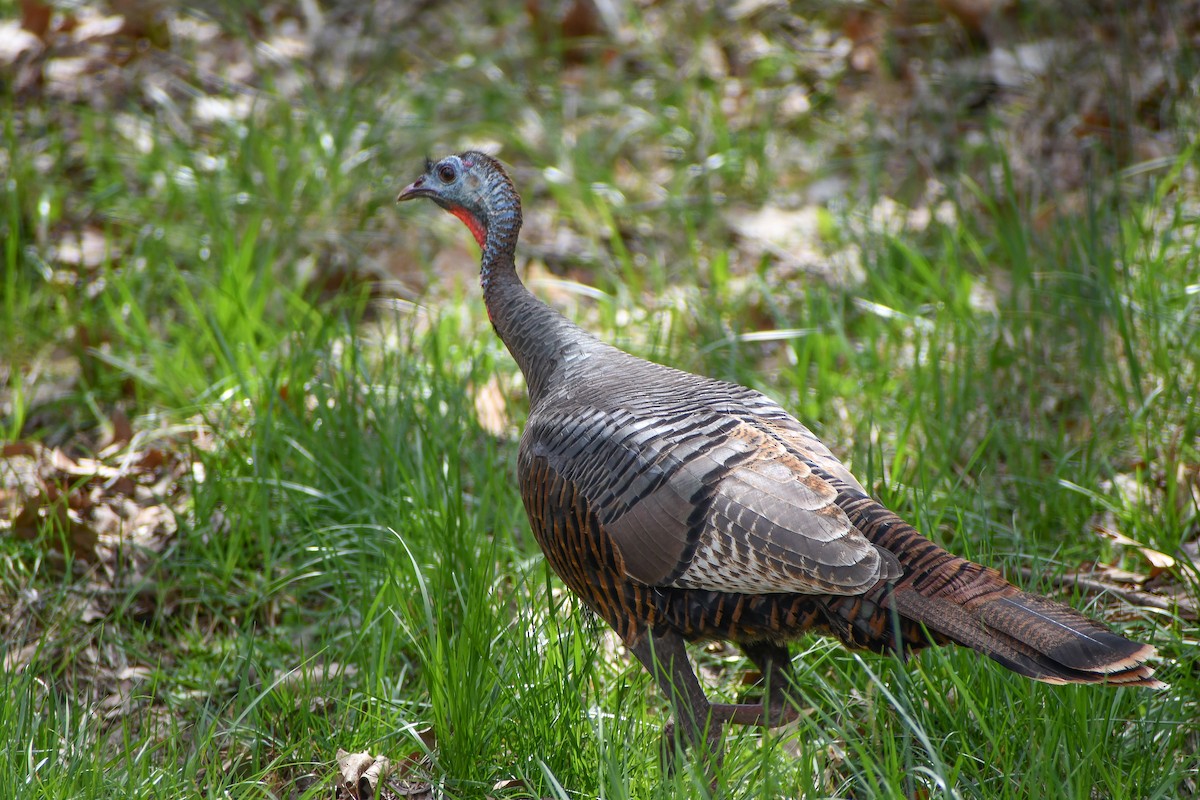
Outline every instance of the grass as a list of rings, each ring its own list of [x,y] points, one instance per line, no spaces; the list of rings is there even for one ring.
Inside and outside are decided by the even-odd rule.
[[[249,118],[200,119],[185,92],[144,93],[100,107],[5,92],[3,337],[8,349],[3,435],[87,454],[128,414],[139,437],[107,459],[159,447],[187,463],[170,495],[173,528],[149,549],[95,565],[68,545],[71,517],[47,512],[33,541],[0,536],[7,656],[0,677],[0,725],[12,745],[0,756],[0,795],[49,797],[327,797],[337,749],[384,754],[449,797],[695,797],[708,782],[701,769],[659,770],[659,735],[666,708],[650,680],[564,592],[536,551],[515,487],[515,448],[525,402],[515,367],[485,323],[465,231],[433,210],[390,206],[425,155],[493,139],[512,166],[529,214],[524,253],[568,282],[536,284],[591,331],[649,358],[767,390],[818,431],[884,501],[956,552],[1029,579],[1027,588],[1057,593],[1049,578],[1093,561],[1149,572],[1140,553],[1091,533],[1098,524],[1166,554],[1196,542],[1200,339],[1193,151],[1182,150],[1163,167],[1087,184],[1081,208],[1046,225],[1016,179],[999,135],[970,155],[988,169],[946,177],[951,216],[916,227],[870,216],[881,205],[870,191],[821,206],[818,251],[856,254],[862,283],[784,268],[730,233],[730,214],[786,201],[830,173],[885,195],[887,176],[856,154],[837,89],[855,80],[804,49],[772,49],[741,76],[741,101],[706,67],[704,46],[752,34],[752,25],[661,3],[631,12],[626,74],[593,63],[564,78],[553,49],[536,46],[516,11],[487,16],[454,4],[384,31],[340,84],[316,67],[250,62],[258,81]],[[1197,622],[1077,593],[1065,599],[1160,647],[1166,692],[1050,687],[1022,680],[967,651],[932,650],[903,665],[812,638],[796,643],[806,715],[790,730],[732,732],[719,780],[727,797],[1172,798],[1197,791]],[[718,646],[693,651],[714,699],[744,697],[741,656]],[[497,373],[508,419],[501,435],[481,427],[476,402]],[[75,265],[55,248],[89,228],[105,242],[98,264]],[[783,120],[777,99],[795,82],[808,87],[818,114]],[[1160,581],[1197,601],[1196,568],[1184,559]],[[462,269],[463,289],[443,288],[428,266],[444,251],[443,269]],[[178,54],[204,68],[204,51],[176,38]],[[219,41],[239,43],[232,11]],[[403,277],[396,296],[376,275]],[[78,478],[59,504],[92,485]]]

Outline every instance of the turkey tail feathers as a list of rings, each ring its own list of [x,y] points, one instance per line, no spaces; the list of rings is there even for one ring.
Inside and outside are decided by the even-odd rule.
[[[911,588],[898,586],[891,596],[896,610],[903,616],[923,624],[931,631],[984,654],[1016,673],[1051,684],[1082,683],[1102,683],[1162,688],[1166,685],[1153,677],[1153,670],[1143,662],[1155,655],[1154,647],[1132,642],[1061,604],[1019,591],[1009,596],[992,599],[972,609],[942,597],[923,597]]]
[[[1166,685],[1154,678],[1152,668],[1143,663],[1156,655],[1154,647],[1133,642],[1060,603],[1016,589],[998,572],[950,554],[921,535],[916,529],[875,501],[859,493],[842,490],[838,501],[853,522],[875,545],[898,555],[905,573],[890,590],[891,606],[900,616],[923,625],[937,641],[947,639],[979,651],[1013,671],[1046,683],[1104,683],[1161,688]]]

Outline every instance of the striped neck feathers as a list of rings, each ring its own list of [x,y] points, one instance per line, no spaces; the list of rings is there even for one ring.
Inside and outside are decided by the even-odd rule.
[[[490,285],[497,279],[516,278],[515,265],[515,249],[520,229],[523,221],[520,200],[510,179],[501,170],[488,170],[486,185],[479,193],[479,217],[462,208],[452,209],[452,213],[465,223],[482,249],[480,280],[486,297]]]

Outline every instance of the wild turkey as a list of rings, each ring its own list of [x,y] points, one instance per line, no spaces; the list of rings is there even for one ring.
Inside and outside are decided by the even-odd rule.
[[[482,248],[481,281],[489,318],[526,378],[531,406],[517,458],[520,489],[534,534],[555,572],[587,606],[612,626],[672,701],[683,744],[706,744],[713,753],[724,723],[773,726],[794,718],[797,710],[787,695],[791,665],[787,643],[809,630],[835,636],[849,647],[901,652],[950,641],[976,649],[1013,671],[1044,682],[1161,686],[1146,663],[1155,649],[1126,639],[1064,605],[1020,591],[996,571],[953,556],[873,499],[829,449],[776,403],[756,391],[661,366],[630,355],[594,338],[534,297],[516,275],[514,253],[522,218],[519,196],[499,163],[483,153],[467,152],[426,164],[425,173],[401,192],[398,201],[427,197],[464,222]],[[686,657],[684,641],[730,639],[760,668],[768,684],[764,703],[710,705]]]

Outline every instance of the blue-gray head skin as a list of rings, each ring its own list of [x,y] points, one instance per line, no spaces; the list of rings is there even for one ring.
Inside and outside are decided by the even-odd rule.
[[[426,163],[424,173],[400,192],[398,202],[420,197],[429,199],[464,222],[482,248],[480,273],[485,305],[493,327],[513,355],[525,376],[533,407],[545,394],[545,388],[559,361],[545,357],[545,343],[558,342],[563,352],[559,356],[567,361],[578,360],[581,356],[563,353],[604,346],[530,294],[518,277],[515,266],[515,248],[522,219],[520,202],[515,187],[498,161],[483,153],[470,151]]]
[[[427,160],[424,173],[400,192],[397,202],[420,197],[428,198],[465,223],[485,253],[485,281],[489,256],[495,258],[512,254],[522,220],[520,201],[511,181],[498,161],[487,155],[473,150],[456,155],[450,155],[435,162]]]

